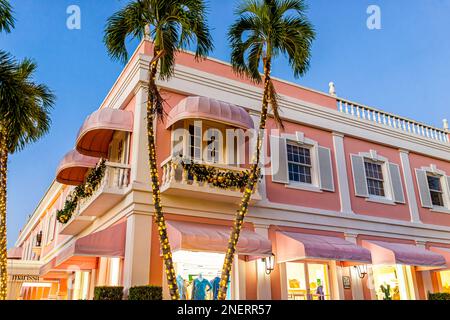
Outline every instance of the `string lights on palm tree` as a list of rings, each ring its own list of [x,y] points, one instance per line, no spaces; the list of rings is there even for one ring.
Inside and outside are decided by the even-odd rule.
[[[16,61],[7,53],[0,50],[0,300],[5,300],[7,296],[7,234],[6,225],[7,209],[6,205],[7,197],[7,169],[9,155],[21,150],[27,145],[38,140],[49,131],[51,122],[49,113],[54,104],[55,97],[47,86],[33,82],[33,77],[37,67],[35,63],[28,59],[21,62]]]
[[[281,55],[285,55],[288,59],[290,65],[294,72],[294,77],[299,77],[305,74],[309,67],[311,46],[315,36],[314,28],[305,16],[306,6],[304,0],[244,0],[238,7],[236,11],[238,18],[229,30],[228,36],[232,49],[231,64],[236,73],[247,77],[257,84],[263,83],[264,94],[263,92],[259,129],[249,177],[239,208],[236,213],[234,223],[229,240],[223,266],[218,296],[219,300],[226,300],[229,280],[236,249],[252,195],[261,174],[260,162],[262,146],[270,105],[276,122],[281,128],[283,125],[279,113],[278,99],[274,84],[271,78],[272,64],[273,60]],[[263,68],[263,76],[260,71],[260,64]]]
[[[134,0],[108,19],[104,40],[111,57],[125,62],[128,58],[128,54],[125,43],[127,37],[140,38],[147,36],[153,43],[153,58],[149,65],[147,117],[148,155],[154,210],[154,221],[157,226],[170,294],[173,300],[178,300],[179,296],[166,223],[161,202],[160,185],[158,173],[156,145],[154,131],[155,122],[156,118],[163,119],[164,115],[164,101],[157,85],[157,77],[162,80],[167,80],[173,77],[176,54],[182,50],[190,47],[195,42],[196,46],[195,53],[196,59],[205,58],[213,46],[210,33],[207,23],[205,4],[203,0]]]

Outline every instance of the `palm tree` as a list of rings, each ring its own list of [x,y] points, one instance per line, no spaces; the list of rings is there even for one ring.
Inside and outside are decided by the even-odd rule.
[[[166,269],[166,273],[171,297],[175,300],[180,299],[176,281],[176,277],[172,259],[172,255],[161,201],[154,132],[154,118],[164,119],[164,101],[156,84],[157,74],[161,80],[169,80],[173,75],[176,54],[196,42],[196,59],[205,58],[213,46],[206,18],[206,7],[203,0],[134,0],[107,20],[104,40],[111,57],[125,62],[128,57],[125,41],[128,36],[141,39],[144,35],[148,35],[153,40],[153,58],[150,63],[149,68],[147,114],[148,147],[150,174],[153,195],[154,213],[154,219],[158,229],[161,248]]]
[[[219,299],[224,300],[226,296],[229,278],[236,248],[252,194],[259,179],[261,170],[260,165],[260,159],[263,137],[268,115],[269,105],[271,105],[275,120],[282,128],[282,124],[278,109],[278,100],[274,84],[271,78],[272,65],[273,59],[283,55],[287,57],[296,78],[305,74],[309,67],[311,46],[315,36],[315,32],[311,24],[305,16],[306,6],[303,0],[244,0],[237,8],[236,13],[239,17],[229,29],[228,36],[232,49],[231,62],[234,70],[237,74],[246,76],[257,84],[263,83],[264,89],[256,147],[253,158],[249,177],[239,209],[236,214],[234,225],[232,229],[224,262],[219,292]],[[261,64],[263,68],[263,77],[260,72]]]
[[[12,9],[10,4],[8,0],[0,0],[0,32],[4,31],[8,33],[9,33],[14,26],[14,18],[12,14]]]
[[[18,63],[7,53],[0,51],[0,259],[0,300],[5,300],[7,296],[7,237],[6,230],[7,172],[8,156],[23,149],[28,144],[36,141],[49,131],[51,121],[49,113],[54,103],[55,97],[48,87],[42,84],[37,84],[32,80],[37,67],[35,63],[28,59]]]

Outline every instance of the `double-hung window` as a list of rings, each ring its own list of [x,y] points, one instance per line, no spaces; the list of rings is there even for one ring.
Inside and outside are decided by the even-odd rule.
[[[208,133],[207,150],[207,161],[211,163],[219,163],[220,155],[220,147],[219,140],[220,134],[219,130],[215,129],[210,129],[206,132]]]
[[[431,199],[433,206],[443,207],[445,206],[444,201],[443,190],[440,177],[435,175],[429,175],[427,176]]]
[[[201,158],[202,135],[202,128],[199,126],[191,125],[189,126],[190,144],[190,155],[191,159],[200,160]]]
[[[369,195],[382,197],[386,196],[384,185],[385,185],[383,174],[382,165],[378,163],[366,160],[364,163],[368,189]]]
[[[312,173],[311,150],[308,148],[301,147],[290,143],[287,146],[288,166],[289,178],[290,182],[296,182],[301,183],[312,184]]]

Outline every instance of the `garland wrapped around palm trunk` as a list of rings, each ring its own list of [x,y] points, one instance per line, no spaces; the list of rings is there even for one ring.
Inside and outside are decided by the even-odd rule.
[[[60,223],[65,224],[70,220],[80,200],[90,198],[99,186],[105,174],[106,168],[106,160],[101,160],[99,164],[93,169],[87,177],[84,183],[76,187],[72,193],[68,196],[66,200],[63,208],[57,212],[57,219]]]
[[[201,183],[205,182],[210,184],[211,186],[227,190],[234,189],[238,189],[243,193],[248,182],[250,175],[249,170],[239,172],[235,172],[228,170],[225,171],[211,166],[200,164],[189,161],[182,161],[182,166],[187,172],[189,176],[194,178]]]

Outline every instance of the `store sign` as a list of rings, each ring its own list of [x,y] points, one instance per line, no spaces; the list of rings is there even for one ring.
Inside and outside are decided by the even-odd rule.
[[[33,275],[10,275],[11,281],[15,281],[20,282],[18,281],[29,282],[39,282],[40,280],[39,276]]]

